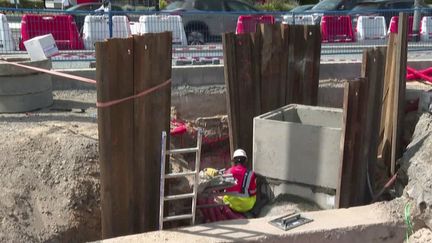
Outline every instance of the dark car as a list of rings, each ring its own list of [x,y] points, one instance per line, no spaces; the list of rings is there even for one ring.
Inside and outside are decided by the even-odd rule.
[[[357,3],[357,0],[322,0],[307,12],[313,12],[332,11],[338,11],[349,10],[353,8]]]
[[[313,4],[308,4],[304,5],[301,5],[294,8],[289,12],[296,13],[301,13],[311,9],[316,5]]]
[[[351,10],[350,14],[353,20],[353,26],[355,28],[358,16],[366,15],[367,16],[384,16],[387,26],[388,26],[392,17],[398,15],[400,10],[409,10],[414,8],[414,0],[380,0],[372,1],[369,0],[365,1],[361,1]],[[422,15],[431,14],[431,10],[426,4],[421,4],[421,11]]]
[[[83,3],[85,4],[80,4],[70,7],[65,11],[70,12],[70,15],[74,16],[75,21],[79,30],[81,30],[84,24],[85,16],[88,15],[93,14],[97,14],[99,13],[95,11],[98,9],[102,6],[102,3]],[[124,11],[121,6],[120,6],[113,4],[111,6],[111,10],[117,15],[126,15],[123,13],[120,11]]]
[[[237,0],[176,0],[170,4],[163,10],[160,12],[164,13],[181,15],[189,44],[203,44],[210,41],[219,41],[222,32],[234,32],[236,28],[237,20],[240,15],[246,15],[258,13],[258,10],[252,6],[244,2]]]
[[[321,19],[321,18],[325,13],[330,14],[336,14],[337,11],[345,11],[350,10],[357,4],[357,0],[322,0],[311,9],[306,11],[305,12],[305,13],[313,15],[315,24],[316,23],[320,23]]]

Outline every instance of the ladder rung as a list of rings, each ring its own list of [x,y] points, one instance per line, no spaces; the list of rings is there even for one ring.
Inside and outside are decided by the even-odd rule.
[[[165,222],[170,221],[179,220],[192,218],[194,216],[191,214],[183,214],[185,215],[180,215],[172,216],[164,217],[163,221]]]
[[[165,196],[164,199],[165,201],[176,200],[190,198],[194,197],[194,193],[189,193],[185,194],[181,194],[175,195]]]
[[[167,154],[175,154],[190,153],[197,152],[198,150],[198,148],[196,147],[192,148],[188,148],[178,149],[169,150],[168,149]]]
[[[165,177],[167,179],[173,178],[177,178],[187,176],[195,175],[197,173],[194,171],[190,171],[192,172],[186,172],[176,173],[166,174]]]

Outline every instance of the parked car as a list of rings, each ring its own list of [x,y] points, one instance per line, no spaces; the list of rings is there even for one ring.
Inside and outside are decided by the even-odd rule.
[[[301,13],[311,9],[316,5],[313,4],[308,4],[304,5],[301,5],[294,8],[289,12],[296,13]]]
[[[102,6],[102,4],[100,3],[96,3],[92,2],[94,3],[89,3],[79,4],[71,7],[66,10],[66,12],[70,12],[70,15],[74,16],[75,21],[79,30],[81,30],[84,24],[85,16],[91,14],[99,14],[96,12],[94,12]],[[118,5],[112,4],[111,6],[111,10],[117,12],[119,12],[124,11],[122,7]],[[124,13],[116,13],[116,15],[118,14],[125,15]]]
[[[327,12],[329,12],[329,14],[335,14],[336,11],[345,11],[350,10],[357,4],[357,0],[322,0],[312,8],[309,10],[305,11],[305,13],[314,15],[314,22],[316,23],[320,23],[321,19],[322,16]]]
[[[257,14],[258,10],[252,6],[239,0],[176,0],[168,5],[161,13],[181,15],[185,29],[186,34],[189,44],[202,44],[213,41],[220,41],[221,33],[228,32],[234,32],[236,28],[237,20],[240,15]]]
[[[308,12],[313,12],[332,11],[338,11],[349,10],[353,8],[357,3],[357,0],[322,0],[311,8]]]
[[[349,14],[351,15],[353,22],[353,26],[355,28],[358,16],[364,15],[373,16],[384,16],[386,21],[386,25],[389,26],[390,21],[392,17],[398,15],[400,10],[406,10],[414,8],[414,0],[374,0],[376,1],[369,0],[359,2],[354,8],[353,8]],[[421,8],[422,15],[430,14],[432,13],[431,9],[425,3],[421,4]]]

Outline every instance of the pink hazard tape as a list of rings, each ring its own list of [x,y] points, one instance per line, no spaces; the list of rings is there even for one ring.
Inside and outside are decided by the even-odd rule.
[[[16,66],[36,71],[67,78],[87,83],[96,84],[96,80],[91,79],[78,76],[64,73],[52,70],[49,70],[17,63],[0,60],[0,63],[5,63]],[[169,79],[164,82],[158,85],[131,96],[111,101],[103,102],[96,102],[96,106],[99,108],[103,108],[112,106],[129,100],[144,96],[167,85],[171,83],[171,79]]]

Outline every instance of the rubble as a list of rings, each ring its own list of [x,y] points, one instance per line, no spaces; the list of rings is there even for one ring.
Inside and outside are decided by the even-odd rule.
[[[413,136],[411,143],[408,146],[403,156],[399,161],[400,167],[396,191],[398,195],[407,198],[412,205],[411,215],[412,214],[415,229],[425,227],[425,226],[432,230],[432,115],[428,113],[424,113],[417,124]]]

